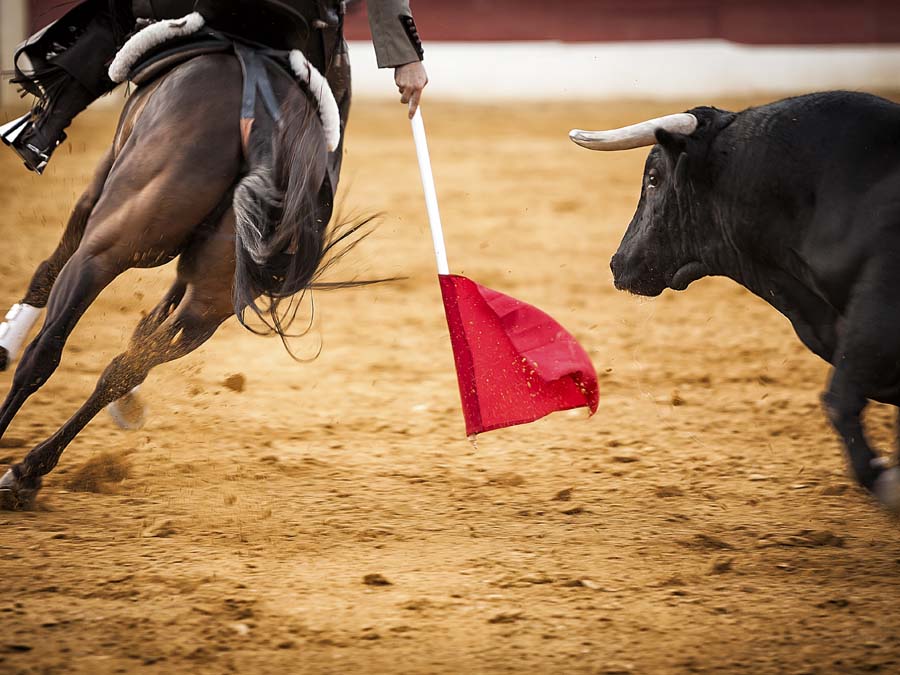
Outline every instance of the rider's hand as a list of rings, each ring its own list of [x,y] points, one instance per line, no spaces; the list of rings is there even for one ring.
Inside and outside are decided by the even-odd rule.
[[[396,67],[395,72],[395,82],[401,95],[401,102],[409,105],[409,118],[411,119],[414,115],[418,106],[424,88],[428,82],[428,78],[423,63],[418,61]]]

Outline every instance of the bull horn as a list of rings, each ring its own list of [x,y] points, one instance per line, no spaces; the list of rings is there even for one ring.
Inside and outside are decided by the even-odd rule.
[[[698,119],[691,113],[678,113],[646,121],[619,129],[604,131],[587,131],[575,129],[569,133],[570,139],[577,144],[588,149],[609,151],[624,150],[654,145],[657,141],[655,134],[658,129],[664,129],[670,132],[689,135],[695,131],[698,125]]]

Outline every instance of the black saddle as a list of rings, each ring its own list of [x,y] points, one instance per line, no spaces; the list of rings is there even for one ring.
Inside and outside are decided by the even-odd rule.
[[[205,16],[207,25],[218,31],[262,44],[274,49],[302,49],[313,28],[339,27],[344,4],[339,0],[131,0],[135,17],[156,20],[178,18],[194,10]]]
[[[145,85],[179,65],[198,56],[214,53],[226,52],[234,50],[234,43],[223,37],[206,31],[194,35],[171,40],[143,55],[130,72],[127,79],[136,85],[141,86]]]
[[[330,67],[342,25],[343,3],[332,0],[292,0],[288,3],[277,0],[196,0],[192,8],[204,17],[205,25],[201,31],[193,35],[168,41],[145,55],[129,76],[130,80],[138,84],[144,84],[158,75],[195,56],[228,50],[233,42],[272,52],[285,52],[295,49],[301,50],[320,71],[326,73]]]
[[[197,0],[193,9],[204,16],[207,26],[217,31],[263,45],[276,50],[307,49],[311,38],[321,29],[338,29],[341,23],[342,3],[331,0]]]

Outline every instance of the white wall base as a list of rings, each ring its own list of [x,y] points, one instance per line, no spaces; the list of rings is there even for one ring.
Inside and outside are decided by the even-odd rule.
[[[503,43],[477,43],[425,42],[425,64],[430,78],[429,97],[491,102],[500,99],[688,99],[728,95],[789,94],[829,89],[900,90],[900,45],[852,46],[806,46],[766,47],[740,45],[720,40],[610,43],[509,42]],[[393,97],[396,93],[391,70],[377,71],[372,45],[368,42],[350,43],[354,94],[363,97]]]
[[[495,43],[426,42],[426,66],[429,76],[428,97],[488,103],[499,100],[692,99],[701,104],[713,96],[774,96],[831,89],[900,91],[900,45],[756,47],[715,40],[699,41],[604,43],[513,42]],[[386,99],[398,96],[391,69],[378,70],[371,42],[350,42],[354,97]],[[98,108],[121,105],[124,96],[118,91],[97,101]],[[13,87],[4,85],[2,93],[14,99]],[[4,0],[0,4],[5,11],[13,6]]]

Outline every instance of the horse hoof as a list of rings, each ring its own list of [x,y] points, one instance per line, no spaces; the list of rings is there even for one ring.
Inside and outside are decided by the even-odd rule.
[[[107,406],[107,410],[114,421],[121,429],[128,430],[137,430],[142,429],[146,421],[146,409],[142,399],[135,388],[116,401]]]
[[[900,467],[892,467],[881,472],[875,481],[873,488],[873,492],[884,508],[893,514],[900,515]]]
[[[0,509],[7,510],[31,510],[34,506],[40,487],[40,481],[38,482],[37,487],[29,488],[22,485],[10,468],[0,479]]]
[[[0,372],[6,371],[9,366],[9,354],[6,348],[0,346]]]

